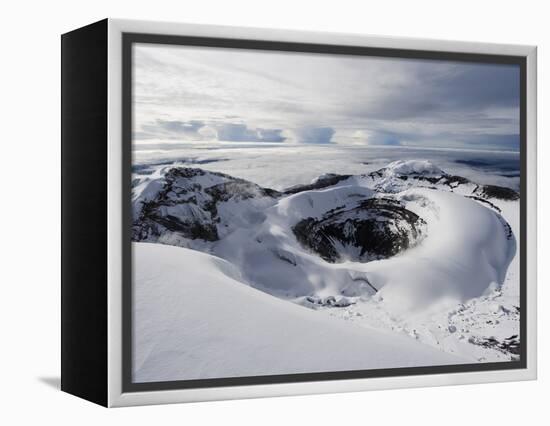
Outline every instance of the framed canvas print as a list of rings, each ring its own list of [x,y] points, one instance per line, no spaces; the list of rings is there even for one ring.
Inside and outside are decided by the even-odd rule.
[[[535,47],[128,21],[107,19],[62,35],[62,389],[105,406],[113,406],[534,379],[536,375],[536,55]]]

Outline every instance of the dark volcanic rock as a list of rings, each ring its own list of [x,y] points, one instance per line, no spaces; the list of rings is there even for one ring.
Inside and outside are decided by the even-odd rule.
[[[478,186],[474,192],[474,194],[485,198],[493,198],[503,200],[514,201],[519,199],[520,197],[519,193],[509,188],[493,185],[481,185],[483,186]]]
[[[316,190],[326,188],[337,184],[338,183],[351,177],[352,175],[327,174],[320,177],[311,184],[299,185],[286,189],[284,192],[285,195],[289,195],[311,190]]]
[[[452,175],[444,174],[440,176],[428,176],[420,174],[414,174],[412,175],[399,175],[398,178],[402,180],[415,179],[421,182],[428,182],[433,185],[438,184],[447,186],[452,189],[457,187],[462,184],[471,183],[468,179],[461,176]]]
[[[271,189],[259,187],[259,186],[248,181],[232,178],[232,181],[222,183],[205,189],[205,192],[213,197],[216,202],[221,201],[227,201],[233,197],[243,200],[253,198],[259,196],[267,196],[275,198],[281,194],[276,191]]]
[[[390,257],[414,245],[422,235],[422,227],[426,222],[414,213],[406,209],[397,201],[384,198],[371,198],[350,209],[338,208],[328,212],[321,219],[307,218],[297,223],[293,228],[293,232],[300,243],[309,248],[328,262],[336,262],[344,260],[350,260],[364,262]]]
[[[164,186],[153,199],[143,202],[139,216],[134,220],[132,241],[143,241],[162,236],[167,230],[189,239],[201,239],[207,241],[215,241],[219,239],[218,226],[220,219],[218,212],[218,204],[232,200],[239,202],[259,197],[269,197],[274,198],[280,195],[277,191],[264,188],[245,180],[214,172],[210,172],[195,168],[173,168],[166,172]]]
[[[500,341],[493,337],[481,337],[481,338],[472,336],[468,339],[469,343],[473,344],[487,348],[495,349],[513,356],[519,356],[521,352],[521,345],[520,340],[518,335],[514,335]]]

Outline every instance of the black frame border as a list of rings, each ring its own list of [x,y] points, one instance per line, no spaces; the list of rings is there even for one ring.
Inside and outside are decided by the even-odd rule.
[[[61,224],[61,390],[103,406],[108,406],[108,255],[107,251],[108,235],[107,223],[108,153],[108,19],[99,21],[61,35]]]
[[[122,296],[122,392],[175,390],[238,386],[342,380],[435,374],[443,374],[526,369],[527,361],[527,187],[527,57],[521,56],[421,50],[328,44],[289,42],[261,40],[134,33],[122,33],[122,179],[123,185],[122,204],[122,269],[123,273]],[[521,344],[519,361],[397,368],[253,376],[136,383],[132,381],[132,337],[132,301],[131,202],[132,124],[133,53],[132,48],[134,43],[189,46],[285,52],[294,53],[381,57],[388,58],[517,65],[520,69],[520,287],[520,330]]]

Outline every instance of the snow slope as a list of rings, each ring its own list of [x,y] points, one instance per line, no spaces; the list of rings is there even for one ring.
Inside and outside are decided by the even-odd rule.
[[[508,267],[516,252],[516,244],[514,236],[509,234],[502,218],[497,213],[470,199],[448,192],[422,188],[407,190],[399,194],[399,198],[404,201],[408,209],[419,212],[427,222],[428,235],[419,245],[398,256],[366,264],[363,269],[368,274],[370,282],[380,289],[379,294],[395,313],[411,315],[420,311],[424,314],[428,313],[430,308],[441,309],[446,305],[451,306],[482,295],[488,291],[498,287],[504,281]]]
[[[314,372],[454,364],[465,362],[463,358],[451,355],[391,332],[380,332],[326,316],[318,312],[273,297],[241,283],[239,271],[230,263],[213,256],[188,249],[148,243],[133,243],[134,263],[134,380],[138,382]]]

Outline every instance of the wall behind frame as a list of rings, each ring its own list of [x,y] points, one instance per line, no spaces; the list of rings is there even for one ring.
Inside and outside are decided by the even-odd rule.
[[[8,120],[3,123],[3,176],[12,176],[18,182],[3,187],[4,208],[0,214],[6,222],[3,231],[4,248],[9,248],[1,268],[3,296],[0,300],[4,349],[0,355],[4,366],[2,388],[5,403],[0,418],[14,418],[21,422],[54,422],[58,425],[153,425],[171,424],[177,418],[189,424],[220,424],[257,425],[306,424],[314,419],[316,426],[330,425],[367,418],[371,423],[439,425],[490,424],[501,419],[511,424],[543,424],[548,411],[546,394],[550,391],[550,370],[545,359],[550,350],[550,333],[541,332],[539,339],[541,368],[536,382],[463,386],[268,399],[127,409],[105,410],[59,392],[60,314],[59,304],[60,208],[60,51],[59,34],[108,16],[121,18],[364,33],[539,45],[539,117],[550,115],[550,80],[546,77],[550,68],[550,39],[544,2],[533,0],[514,2],[465,0],[455,4],[433,0],[378,2],[360,2],[353,0],[317,2],[235,0],[231,1],[209,0],[182,2],[171,0],[158,0],[154,3],[134,0],[79,2],[64,0],[45,2],[25,1],[5,3],[6,20],[0,29],[5,41],[3,48],[7,63],[2,70],[2,93],[4,105],[9,105]],[[550,223],[543,218],[550,213],[550,197],[542,196],[544,189],[550,187],[550,168],[541,166],[539,185],[541,189],[539,235],[541,254],[550,253]],[[539,157],[542,165],[550,156],[548,119],[539,121]],[[541,285],[539,296],[539,324],[550,324],[550,309],[541,309],[550,304],[550,293]],[[541,255],[539,283],[549,282],[550,272]],[[36,224],[37,210],[28,208],[30,202],[41,205],[40,224]],[[25,159],[24,171],[20,162],[7,159]],[[21,188],[35,188],[32,194]],[[37,182],[43,190],[36,190]]]

